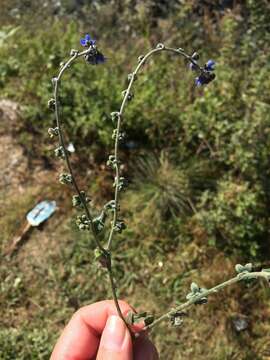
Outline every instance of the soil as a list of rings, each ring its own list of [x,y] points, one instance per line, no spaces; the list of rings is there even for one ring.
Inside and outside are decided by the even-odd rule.
[[[25,183],[27,171],[27,166],[28,162],[26,157],[24,156],[22,147],[18,145],[14,137],[13,132],[15,130],[20,118],[18,104],[9,100],[0,100],[0,120],[1,124],[0,133],[0,172],[2,176],[0,178],[0,193],[4,193],[6,195],[16,188],[16,192],[23,193],[23,183]]]
[[[18,143],[18,135],[20,127],[21,113],[19,105],[11,100],[2,99],[0,102],[0,121],[1,125],[0,132],[0,171],[1,175],[0,180],[0,215],[4,224],[5,228],[2,233],[1,245],[4,253],[16,237],[20,236],[27,223],[25,217],[28,211],[36,205],[39,201],[47,199],[54,200],[54,188],[56,181],[56,174],[55,170],[46,169],[42,160],[28,158],[23,147]],[[40,247],[41,230],[47,227],[42,225],[37,229],[32,229],[36,231],[27,231],[27,237],[32,239],[39,237],[39,241],[35,244],[36,238],[32,245]],[[44,231],[43,238],[47,237],[47,231]],[[35,165],[30,167],[30,161]]]

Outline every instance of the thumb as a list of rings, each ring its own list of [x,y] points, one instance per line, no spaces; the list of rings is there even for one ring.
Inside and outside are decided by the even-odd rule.
[[[121,318],[114,315],[108,317],[104,330],[101,337],[100,344],[96,360],[132,360],[132,342],[130,334],[125,324]]]

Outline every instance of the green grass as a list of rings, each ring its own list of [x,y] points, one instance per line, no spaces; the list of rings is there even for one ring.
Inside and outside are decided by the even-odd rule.
[[[2,324],[0,334],[1,359],[48,359],[56,338],[67,321],[78,307],[99,300],[111,297],[106,274],[95,264],[93,256],[94,243],[87,235],[78,231],[72,221],[66,219],[76,214],[66,209],[68,199],[64,200],[58,199],[60,210],[48,222],[42,230],[35,229],[28,240],[11,260],[4,259],[1,264],[1,300],[0,307],[5,310],[1,319]],[[114,259],[115,273],[118,280],[120,297],[124,299],[140,310],[145,310],[159,314],[180,301],[184,301],[190,282],[194,280],[203,286],[211,286],[231,276],[236,259],[230,259],[206,244],[191,242],[181,238],[178,221],[170,221],[169,231],[160,227],[153,233],[151,223],[147,222],[140,224],[134,216],[128,214],[133,210],[123,202],[123,211],[127,210],[128,230],[115,240],[114,248],[118,249]],[[256,284],[250,289],[236,286],[212,297],[208,305],[193,307],[181,328],[173,328],[165,322],[153,331],[152,337],[161,353],[161,358],[180,359],[194,358],[221,359],[233,358],[237,353],[238,359],[264,359],[258,355],[262,351],[260,344],[267,343],[269,291],[264,284]],[[233,330],[231,319],[234,314],[246,314],[251,325],[246,332],[238,334]],[[126,194],[127,202],[139,190],[135,188]],[[146,218],[151,214],[144,210]]]

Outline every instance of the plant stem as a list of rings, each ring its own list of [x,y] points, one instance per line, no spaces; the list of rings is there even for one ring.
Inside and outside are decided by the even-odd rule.
[[[118,187],[119,185],[119,161],[118,157],[119,139],[122,118],[127,101],[131,93],[131,89],[134,82],[139,71],[142,66],[150,57],[156,53],[164,51],[171,52],[175,53],[189,60],[196,67],[201,71],[201,67],[192,59],[192,57],[185,53],[182,49],[178,49],[166,47],[161,43],[160,46],[156,48],[151,50],[144,56],[135,69],[131,76],[130,81],[121,104],[120,110],[118,114],[118,118],[116,130],[115,143],[114,149],[115,167],[115,190],[114,199],[115,205],[113,219],[109,236],[106,249],[109,251],[111,250],[113,236],[117,219],[118,211],[118,207],[119,191]]]
[[[69,156],[65,143],[63,133],[59,116],[59,105],[58,100],[59,84],[62,77],[66,69],[69,68],[72,63],[75,59],[84,55],[88,53],[89,49],[79,53],[77,51],[65,64],[61,69],[58,76],[55,80],[54,94],[55,106],[55,115],[58,132],[59,142],[63,149],[64,153],[65,160],[70,174],[72,179],[72,183],[79,197],[85,211],[87,217],[91,225],[91,229],[97,246],[103,254],[107,253],[101,244],[97,236],[97,234],[93,224],[93,219],[90,211],[85,200],[80,191],[70,163]]]
[[[116,292],[116,287],[115,285],[111,267],[111,256],[110,252],[105,249],[101,244],[99,240],[93,223],[93,219],[84,197],[82,196],[79,188],[69,159],[69,155],[66,147],[63,133],[60,120],[59,113],[59,108],[58,97],[59,87],[58,85],[66,69],[68,69],[75,59],[89,53],[89,49],[79,53],[76,51],[61,69],[58,76],[55,80],[54,96],[55,104],[55,115],[58,132],[59,142],[63,149],[64,153],[65,160],[70,174],[72,178],[72,183],[77,193],[84,208],[87,217],[90,222],[91,226],[91,230],[94,236],[95,241],[98,248],[104,255],[108,260],[106,263],[107,270],[109,274],[111,289],[114,301],[118,314],[122,319],[128,327],[128,325],[121,311],[118,300]]]
[[[145,326],[143,330],[151,330],[155,326],[164,320],[169,318],[177,313],[187,309],[193,305],[201,299],[210,295],[218,292],[222,289],[229,286],[241,281],[253,279],[264,278],[269,284],[270,276],[270,272],[262,271],[260,272],[247,272],[241,273],[234,277],[222,283],[217,285],[210,289],[206,290],[199,294],[194,296],[190,299],[184,303],[172,309],[166,313],[159,317],[152,323],[149,325]]]
[[[111,288],[114,302],[117,310],[117,312],[119,316],[124,322],[128,329],[130,330],[130,327],[122,313],[120,307],[116,291],[116,287],[114,279],[112,272],[112,268],[111,267],[107,267],[109,277],[110,281]]]

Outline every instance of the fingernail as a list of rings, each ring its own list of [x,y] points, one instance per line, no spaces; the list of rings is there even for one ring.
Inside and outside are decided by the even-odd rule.
[[[104,329],[102,335],[100,345],[108,350],[115,351],[120,351],[124,343],[126,332],[127,331],[126,326],[120,317],[113,315],[108,318]]]

